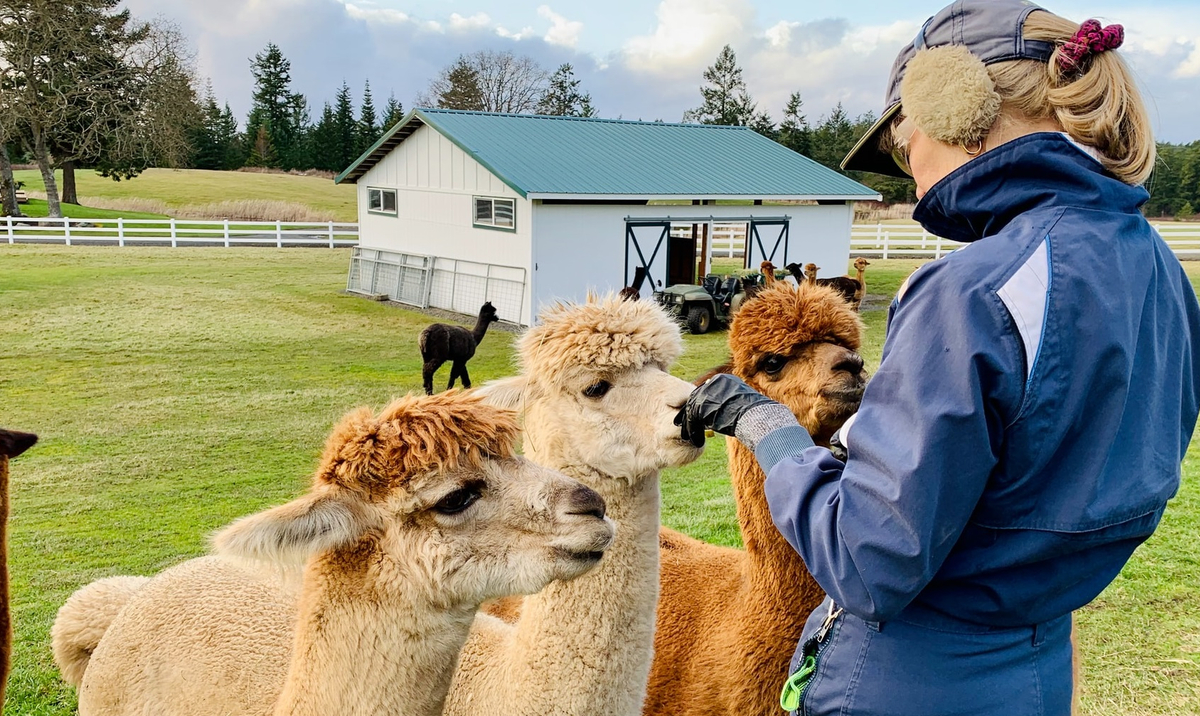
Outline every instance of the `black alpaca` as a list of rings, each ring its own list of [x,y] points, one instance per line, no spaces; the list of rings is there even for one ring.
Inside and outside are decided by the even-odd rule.
[[[467,361],[474,355],[477,346],[482,340],[490,323],[499,320],[495,309],[489,301],[481,307],[474,330],[470,331],[462,327],[444,324],[434,324],[425,328],[419,336],[419,346],[423,361],[423,381],[425,392],[429,395],[433,394],[432,382],[434,373],[447,361],[453,361],[447,390],[453,387],[456,378],[461,377],[464,388],[471,388],[471,382],[466,366]]]

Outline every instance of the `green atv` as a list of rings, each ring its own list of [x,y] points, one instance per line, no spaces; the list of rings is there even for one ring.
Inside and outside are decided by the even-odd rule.
[[[703,334],[712,329],[715,323],[727,325],[746,297],[746,289],[761,286],[764,282],[763,276],[756,272],[748,272],[744,275],[724,277],[714,274],[706,275],[701,285],[687,284],[676,284],[654,293],[655,300],[669,312],[693,334]]]

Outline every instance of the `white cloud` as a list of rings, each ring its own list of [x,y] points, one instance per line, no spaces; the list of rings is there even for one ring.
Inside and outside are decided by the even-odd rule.
[[[465,17],[457,13],[451,13],[449,20],[449,29],[454,32],[465,33],[473,32],[486,29],[492,24],[492,19],[485,13],[481,12],[467,17]]]
[[[583,26],[583,22],[567,20],[564,16],[554,12],[548,5],[540,5],[537,10],[538,15],[550,21],[551,26],[543,38],[548,44],[572,48],[576,48]]]
[[[496,26],[495,31],[498,36],[518,42],[536,35],[536,33],[532,27],[525,27],[516,32],[512,32],[501,26]]]
[[[383,9],[365,8],[346,2],[345,6],[347,14],[352,18],[372,22],[399,23],[406,23],[410,21],[410,17],[406,14],[400,11],[392,9]]]
[[[623,48],[626,63],[631,69],[662,74],[682,68],[695,66],[697,59],[711,60],[723,44],[737,42],[745,37],[744,28],[752,22],[753,9],[748,0],[661,0],[656,13],[658,23],[653,35],[632,37]]]
[[[1172,76],[1176,78],[1187,78],[1200,77],[1200,37],[1190,43],[1193,49],[1187,58],[1173,71]]]
[[[790,44],[792,31],[796,27],[802,23],[796,22],[781,21],[765,31],[764,35],[767,39],[772,47],[777,48],[783,48]]]

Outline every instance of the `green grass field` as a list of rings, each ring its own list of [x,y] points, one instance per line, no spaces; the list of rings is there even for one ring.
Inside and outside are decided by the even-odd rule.
[[[346,250],[98,248],[0,245],[0,406],[0,425],[38,432],[43,441],[12,465],[11,554],[16,645],[8,712],[57,716],[74,713],[75,694],[59,680],[50,656],[48,631],[56,610],[74,590],[93,579],[116,574],[150,574],[204,551],[206,536],[234,518],[292,498],[304,488],[332,422],[359,403],[380,407],[394,396],[421,388],[416,335],[431,320],[423,315],[341,294],[349,261]],[[1101,598],[1078,614],[1084,658],[1084,714],[1156,715],[1200,713],[1200,534],[1200,464],[1194,447],[1185,464],[1185,483],[1160,529]],[[701,460],[664,478],[664,522],[703,539],[733,545],[739,543],[722,442],[714,439]],[[916,263],[880,260],[869,269],[866,360],[878,364],[886,300]],[[470,365],[476,383],[513,373],[512,334],[493,330]],[[687,351],[674,373],[688,379],[725,360],[725,333],[685,337]]]
[[[232,199],[250,199],[292,202],[307,205],[318,211],[331,213],[338,221],[357,221],[356,189],[353,184],[336,185],[330,179],[282,174],[196,170],[180,170],[151,168],[133,179],[117,182],[88,170],[77,171],[78,195],[85,208],[90,197],[148,199],[158,199],[173,207],[216,203]],[[14,178],[25,183],[26,191],[44,191],[44,183],[38,170],[20,170],[14,172]],[[74,218],[86,218],[75,206],[66,206],[63,213]],[[129,218],[134,218],[130,212],[119,212]],[[61,185],[61,171],[56,176]]]

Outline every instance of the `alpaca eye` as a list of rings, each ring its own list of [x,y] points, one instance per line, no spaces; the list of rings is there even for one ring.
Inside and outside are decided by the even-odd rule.
[[[776,374],[780,372],[790,359],[788,357],[775,354],[769,354],[760,361],[759,370],[771,374]]]
[[[481,497],[482,489],[480,485],[468,485],[447,495],[434,505],[433,509],[440,514],[451,515],[463,512]]]
[[[611,389],[612,385],[607,381],[601,380],[591,385],[584,389],[583,394],[587,397],[595,399],[601,398]]]

